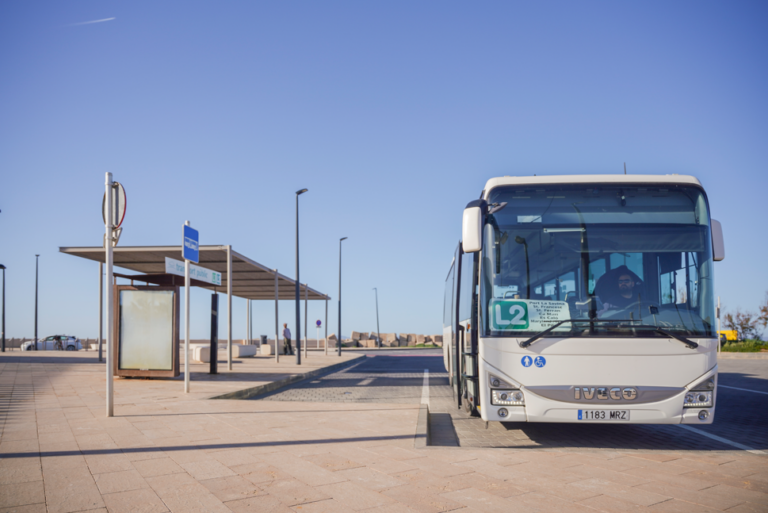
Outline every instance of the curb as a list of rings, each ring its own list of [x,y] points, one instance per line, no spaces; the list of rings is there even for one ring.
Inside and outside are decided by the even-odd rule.
[[[209,398],[212,399],[248,399],[275,391],[297,382],[312,378],[330,371],[334,371],[351,365],[354,363],[360,363],[360,360],[365,359],[367,355],[361,355],[359,357],[325,367],[313,370],[306,373],[293,375],[286,378],[262,385],[233,392]]]
[[[745,353],[737,352],[720,352],[718,355],[718,359],[768,359],[768,352],[754,352],[750,353],[744,352]]]
[[[420,406],[417,422],[416,432],[414,438],[414,447],[419,449],[424,448],[430,445],[429,434],[429,412],[428,405],[422,403]]]

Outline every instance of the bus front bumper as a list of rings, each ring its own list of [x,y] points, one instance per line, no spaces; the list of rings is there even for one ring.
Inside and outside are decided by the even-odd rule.
[[[481,409],[481,417],[487,421],[556,423],[600,423],[623,424],[711,424],[714,419],[715,407],[705,408],[682,408],[685,392],[662,401],[653,403],[631,404],[627,402],[611,403],[569,403],[550,399],[539,396],[522,387],[525,397],[525,406],[497,406],[484,403]],[[587,411],[605,411],[606,420],[590,420]],[[610,420],[610,411],[625,411],[626,420]],[[707,414],[700,414],[703,410]]]

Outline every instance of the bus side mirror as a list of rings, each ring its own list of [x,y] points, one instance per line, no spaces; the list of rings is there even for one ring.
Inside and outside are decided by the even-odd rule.
[[[482,210],[480,206],[468,206],[463,212],[462,235],[462,248],[464,253],[473,253],[482,250]]]
[[[713,252],[713,257],[714,261],[722,261],[725,256],[725,250],[723,233],[721,224],[718,220],[711,219],[711,228]]]

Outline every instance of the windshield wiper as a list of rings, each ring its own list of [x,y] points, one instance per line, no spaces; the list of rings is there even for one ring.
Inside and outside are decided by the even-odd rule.
[[[573,319],[569,319],[560,321],[553,325],[549,328],[545,330],[538,333],[532,337],[524,341],[519,343],[520,348],[525,348],[529,346],[537,340],[541,338],[545,335],[551,332],[556,328],[565,323],[588,322],[602,322],[595,320]]]
[[[561,325],[567,323],[608,323],[633,322],[629,319],[606,319],[602,320],[590,319],[569,319],[558,322],[549,328],[518,344],[522,348],[526,348]],[[667,331],[657,326],[649,325],[622,325],[620,324],[615,327],[622,328],[651,330],[681,342],[691,349],[696,349],[698,344],[684,337]]]
[[[698,343],[694,342],[687,338],[673,333],[663,329],[657,326],[651,325],[620,325],[616,327],[625,328],[645,330],[650,330],[664,335],[668,337],[679,341],[683,343],[691,349],[696,349],[699,345]]]

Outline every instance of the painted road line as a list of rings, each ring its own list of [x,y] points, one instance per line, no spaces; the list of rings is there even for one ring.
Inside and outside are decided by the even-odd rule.
[[[421,404],[429,405],[429,370],[424,368],[423,384],[422,389]]]
[[[768,395],[768,392],[757,391],[755,390],[746,389],[735,387],[722,385],[718,385],[718,387],[726,388],[731,389],[756,393],[766,395]]]
[[[732,441],[716,435],[711,434],[684,424],[679,424],[679,428],[680,427],[698,434],[720,442],[724,443],[748,452],[759,455],[764,455],[768,454],[764,451],[754,449],[750,447],[737,442]]]

